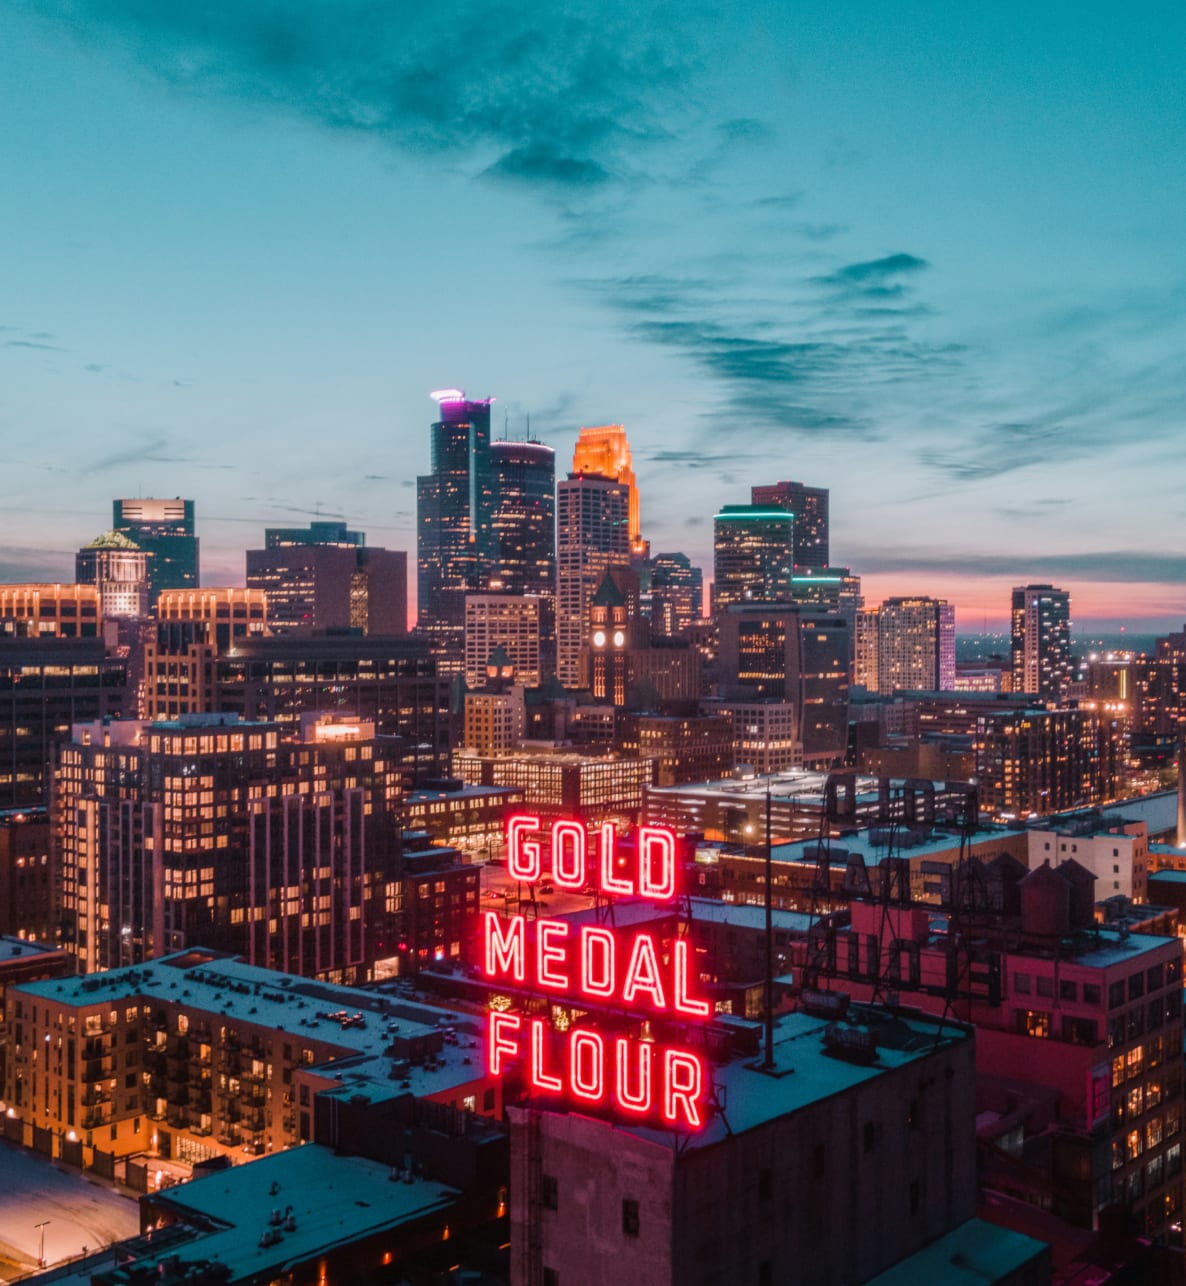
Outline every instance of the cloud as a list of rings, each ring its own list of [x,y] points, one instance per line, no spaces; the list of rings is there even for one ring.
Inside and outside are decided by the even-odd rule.
[[[142,434],[140,444],[113,451],[91,462],[84,467],[91,473],[108,471],[130,465],[138,465],[146,463],[190,463],[188,457],[161,454],[162,451],[172,445],[167,437],[157,434]]]
[[[1040,582],[1061,577],[1079,580],[1130,583],[1180,583],[1186,580],[1186,553],[1161,553],[1136,550],[1107,550],[1068,554],[974,553],[925,548],[890,548],[871,546],[849,551],[852,565],[868,573],[929,573],[960,574],[978,577],[1009,577]]]
[[[51,0],[32,8],[70,34],[118,54],[127,49],[145,67],[181,92],[234,97],[289,112],[329,129],[374,136],[407,151],[485,160],[479,169],[493,176],[554,188],[587,188],[624,173],[624,151],[669,138],[665,118],[676,104],[691,104],[699,51],[695,23],[683,22],[677,35],[651,11],[659,6],[574,0],[560,8],[525,8],[513,0],[406,0],[309,0],[299,5],[277,5],[266,0],[211,0],[199,6],[147,5],[137,0]],[[733,122],[734,129],[749,130],[755,123]]]
[[[4,341],[4,347],[62,352],[69,351],[59,346],[54,344],[30,340],[19,339]]]

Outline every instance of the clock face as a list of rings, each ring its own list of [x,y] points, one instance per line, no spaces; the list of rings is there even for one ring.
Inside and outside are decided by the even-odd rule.
[[[599,648],[604,646],[606,642],[606,633],[602,630],[598,630],[593,633],[592,640],[594,646]]]
[[[614,631],[613,642],[615,646],[620,647],[624,645],[625,639],[625,633],[621,630]]]

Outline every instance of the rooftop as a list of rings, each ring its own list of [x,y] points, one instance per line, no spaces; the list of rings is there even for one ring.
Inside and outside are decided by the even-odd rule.
[[[374,1085],[383,1085],[383,1098],[408,1094],[424,1098],[476,1080],[484,1074],[480,1047],[484,1026],[475,1018],[357,988],[349,988],[250,965],[242,959],[200,949],[191,949],[142,964],[95,974],[19,985],[20,992],[85,1009],[139,997],[183,1006],[189,1014],[206,1013],[219,1021],[282,1031],[335,1047],[335,1053],[314,1068],[321,1076],[342,1080],[347,1093],[355,1082],[369,1082],[369,1097],[376,1098]],[[439,1046],[431,1060],[410,1064],[393,1046],[407,1047],[418,1041]],[[399,1060],[400,1079],[392,1079],[392,1058]]]
[[[232,1280],[267,1280],[324,1253],[421,1218],[446,1211],[459,1195],[455,1189],[421,1179],[392,1181],[390,1167],[364,1158],[337,1155],[330,1148],[310,1143],[188,1182],[154,1198],[154,1205],[172,1210],[180,1219],[197,1217],[217,1225],[211,1232],[195,1232],[188,1244],[171,1244],[166,1254],[187,1262],[218,1260],[232,1267]],[[274,1245],[261,1246],[261,1235],[272,1228],[279,1234]],[[274,1222],[276,1210],[283,1214],[280,1224]],[[283,1220],[290,1213],[292,1227]]]
[[[867,1286],[911,1286],[924,1281],[950,1286],[977,1286],[1005,1279],[1048,1251],[1045,1243],[1019,1233],[973,1218],[871,1279]]]

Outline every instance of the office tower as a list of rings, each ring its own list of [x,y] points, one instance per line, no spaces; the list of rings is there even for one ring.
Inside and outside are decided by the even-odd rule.
[[[127,498],[113,500],[113,529],[127,536],[149,555],[150,608],[161,590],[167,589],[196,589],[200,582],[199,539],[195,533],[194,501],[178,498],[172,499]]]
[[[954,631],[954,606],[944,601],[923,597],[892,597],[881,605],[878,620],[878,691],[885,696],[899,690],[954,690],[955,674]]]
[[[1031,693],[1057,701],[1072,678],[1072,663],[1070,647],[1070,594],[1047,584],[1016,587],[1012,592],[1011,631],[1012,691]]]
[[[829,490],[825,488],[811,487],[800,482],[785,482],[751,487],[751,503],[756,506],[783,508],[794,515],[794,562],[797,568],[822,570],[829,567]]]
[[[703,579],[701,567],[693,566],[686,553],[659,553],[650,560],[650,584],[649,595],[651,624],[653,634],[671,636],[684,633],[694,621],[701,619],[703,612]]]
[[[850,647],[855,649],[857,614],[864,605],[860,577],[851,573],[849,568],[822,567],[818,569],[797,570],[792,579],[792,596],[795,603],[816,611],[824,611],[840,615],[848,624]]]
[[[793,704],[804,764],[826,766],[843,756],[847,747],[849,689],[848,628],[842,617],[812,613],[786,605],[737,604],[720,614],[719,674],[722,699],[763,700]]]
[[[615,480],[628,488],[628,520],[630,553],[639,556],[645,556],[648,544],[641,538],[640,501],[636,478],[632,464],[632,456],[624,428],[621,424],[589,428],[581,427],[574,451],[573,470],[575,474],[594,474]]]
[[[777,507],[754,505],[727,505],[714,517],[714,567],[713,609],[716,614],[734,604],[750,602],[790,602],[793,591],[793,514]]]
[[[265,549],[246,551],[246,581],[249,588],[265,591],[269,627],[276,633],[353,629],[365,634],[401,635],[407,632],[407,553],[366,546],[364,533],[349,531],[344,524],[317,523],[305,530],[269,528],[265,532]]]
[[[215,661],[241,639],[267,633],[267,595],[260,589],[210,587],[198,590],[164,590],[158,598],[155,611],[157,625],[144,644],[144,683],[140,716],[150,719],[170,718],[212,710],[215,687]]]
[[[366,536],[364,532],[350,530],[345,522],[337,520],[322,520],[318,519],[303,527],[265,527],[265,547],[270,549],[293,546],[317,546],[343,548],[362,547],[366,545]]]
[[[515,595],[534,595],[549,605],[541,620],[554,613],[555,577],[555,453],[553,448],[536,441],[494,441],[489,445],[495,480],[495,501],[492,520],[497,544],[497,560],[489,588]]]
[[[497,647],[503,647],[519,683],[526,687],[537,687],[541,681],[540,663],[541,601],[538,597],[512,594],[467,595],[465,602],[465,682],[472,688],[482,687],[486,681],[488,660]]]
[[[101,632],[100,598],[98,586],[66,583],[42,584],[0,584],[0,638],[72,638],[97,637]]]
[[[491,452],[490,431],[490,399],[471,401],[459,390],[441,390],[432,395],[439,405],[440,419],[431,425],[431,473],[418,477],[417,502],[418,593],[417,633],[429,640],[445,672],[458,673],[463,667],[465,595],[486,591],[498,565],[498,540],[493,524],[497,481]]]
[[[298,730],[305,715],[348,717],[373,723],[379,736],[398,739],[393,752],[406,779],[417,782],[447,775],[450,740],[450,680],[440,673],[425,641],[407,637],[303,636],[264,637],[250,634],[235,640],[228,652],[215,659],[208,710],[279,724],[286,736]]]
[[[0,703],[0,808],[23,808],[47,803],[52,774],[52,754],[55,741],[69,732],[72,723],[115,716],[128,711],[128,660],[108,657],[104,642],[99,638],[30,639],[0,639],[0,691],[5,695]]]
[[[81,584],[97,586],[101,617],[106,620],[128,619],[144,617],[149,611],[150,588],[149,557],[133,540],[120,532],[108,531],[82,548],[76,553],[76,581]]]
[[[251,962],[341,981],[364,981],[376,960],[396,954],[396,912],[387,886],[398,878],[399,769],[389,758],[391,743],[375,736],[373,724],[304,721],[298,740],[282,741],[279,726],[211,715],[160,722],[130,720],[77,725],[60,751],[55,786],[64,912],[72,931],[73,950],[86,973],[133,963],[173,950],[201,946],[244,954]]]
[[[626,483],[594,474],[573,474],[559,484],[557,491],[557,678],[568,688],[580,687],[585,680],[581,672],[581,654],[586,641],[589,605],[608,567],[624,567],[630,562],[629,516],[629,489]]]

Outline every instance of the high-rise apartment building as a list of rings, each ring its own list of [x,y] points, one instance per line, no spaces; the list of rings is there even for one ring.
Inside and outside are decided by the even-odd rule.
[[[853,658],[852,681],[854,686],[861,686],[871,693],[879,692],[879,653],[880,607],[857,610],[853,644]]]
[[[648,593],[652,633],[669,636],[682,634],[702,616],[703,580],[701,568],[693,565],[686,553],[675,552],[656,554],[650,561],[650,587]]]
[[[756,506],[782,508],[794,514],[794,562],[797,568],[822,570],[829,567],[829,490],[800,483],[783,481],[774,484],[753,486],[751,490],[751,503]]]
[[[467,595],[465,603],[465,682],[472,688],[484,686],[487,676],[487,662],[497,646],[504,648],[515,675],[515,681],[526,687],[537,687],[541,681],[540,653],[541,639],[541,600],[533,596],[510,594]]]
[[[79,724],[59,752],[54,804],[61,869],[63,910],[80,967],[87,972],[133,963],[197,944],[242,953],[253,963],[349,982],[366,979],[375,961],[396,954],[396,911],[388,889],[398,878],[400,773],[388,753],[393,744],[375,736],[373,724],[307,720],[297,741],[281,741],[279,726],[212,714],[159,722],[132,720]]]
[[[714,566],[713,611],[718,614],[734,604],[753,602],[790,602],[793,594],[793,567],[794,515],[778,507],[755,505],[727,505],[714,517]]]
[[[196,589],[200,582],[199,539],[195,533],[194,501],[185,499],[125,498],[113,500],[113,529],[129,537],[149,556],[150,607],[163,589]]]
[[[486,591],[498,565],[498,538],[493,524],[497,486],[490,439],[490,399],[469,401],[461,390],[451,389],[434,392],[441,418],[430,426],[431,472],[417,479],[418,606],[417,632],[430,641],[445,671],[459,673],[463,664],[465,595]]]
[[[97,586],[102,616],[106,620],[141,618],[148,614],[150,598],[150,556],[129,537],[118,531],[108,531],[79,550],[76,555],[76,581],[80,584]]]
[[[1017,587],[1012,591],[1011,616],[1012,689],[1058,701],[1072,678],[1072,662],[1070,646],[1070,594],[1047,584]]]
[[[608,568],[628,566],[630,559],[629,514],[629,486],[610,477],[577,473],[560,482],[557,493],[557,677],[566,687],[577,688],[585,681],[581,671],[582,649],[586,642],[590,604]]]
[[[955,681],[954,606],[944,601],[923,597],[893,597],[883,603],[878,614],[878,691],[886,696],[900,690],[953,691]]]
[[[264,549],[246,551],[246,580],[248,587],[266,593],[270,628],[276,633],[307,632],[330,629],[355,629],[365,634],[400,635],[407,632],[407,553],[366,546],[364,533],[349,531],[344,524],[316,522],[307,529],[266,528]]]
[[[633,468],[632,457],[624,427],[620,424],[589,428],[581,427],[574,452],[573,474],[593,474],[613,479],[625,486],[628,494],[628,528],[630,553],[645,557],[647,545],[641,536],[640,502],[636,477]]]

